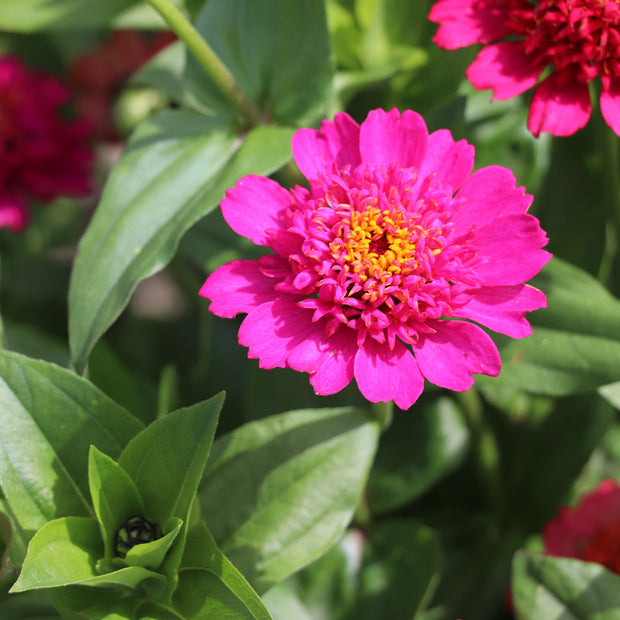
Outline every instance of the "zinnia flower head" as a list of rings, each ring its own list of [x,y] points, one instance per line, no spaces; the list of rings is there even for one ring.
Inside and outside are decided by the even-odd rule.
[[[93,157],[88,141],[88,130],[84,123],[64,120],[61,108],[70,100],[70,92],[56,77],[43,72],[28,69],[17,56],[8,55],[0,58],[0,227],[8,227],[15,232],[23,230],[29,222],[28,199],[35,199],[41,202],[49,202],[61,195],[81,196],[89,192],[91,187],[90,169]]]
[[[620,574],[620,486],[615,480],[607,479],[600,483],[594,490],[582,497],[576,507],[564,507],[560,509],[557,516],[545,526],[542,537],[545,551],[548,555],[573,558],[597,563],[603,565],[611,571]]]
[[[115,99],[124,82],[157,53],[177,38],[172,31],[160,31],[150,38],[140,31],[130,30],[114,30],[100,45],[91,51],[80,55],[73,61],[68,71],[76,91],[76,107],[79,117],[88,121],[94,134],[98,139],[114,141],[119,139],[113,119],[113,108]]]
[[[492,99],[510,99],[536,85],[529,110],[528,127],[535,137],[545,130],[557,136],[571,135],[587,123],[591,113],[589,85],[598,75],[601,80],[600,107],[605,120],[615,133],[620,135],[620,0],[438,0],[431,9],[428,19],[441,25],[433,39],[441,48],[454,49],[478,43],[485,45],[465,74],[477,90],[493,89]],[[538,84],[542,74],[549,67],[551,72]]]
[[[524,284],[551,258],[542,248],[548,242],[536,218],[526,213],[531,201],[509,170],[493,165],[473,173],[474,149],[464,141],[455,142],[447,129],[429,134],[422,118],[414,112],[373,110],[360,126],[345,112],[322,124],[321,130],[300,129],[292,139],[293,156],[310,185],[286,190],[269,178],[248,175],[230,189],[222,203],[223,216],[236,232],[273,251],[256,261],[238,260],[222,266],[207,279],[199,294],[212,300],[210,311],[223,318],[248,313],[239,330],[239,341],[264,368],[287,367],[310,374],[310,382],[318,394],[333,394],[355,379],[363,395],[372,402],[393,400],[402,409],[410,408],[422,391],[424,377],[435,384],[455,390],[467,390],[473,383],[472,373],[499,374],[500,358],[492,339],[471,320],[518,339],[532,333],[524,313],[545,306],[544,294]]]

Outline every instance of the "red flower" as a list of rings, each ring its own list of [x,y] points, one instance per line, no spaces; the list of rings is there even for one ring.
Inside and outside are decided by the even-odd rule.
[[[537,84],[543,72],[549,67],[552,71],[536,87],[529,110],[528,127],[536,137],[544,130],[558,136],[571,135],[587,123],[592,112],[588,84],[600,75],[602,88],[600,98],[601,110],[606,122],[620,136],[620,0],[539,0],[532,2],[525,0],[439,0],[431,9],[429,19],[441,25],[433,39],[441,48],[454,49],[477,43],[485,45],[467,71],[467,76],[477,90],[493,89],[492,99],[508,99],[520,94]]]
[[[76,89],[76,106],[79,117],[88,121],[96,137],[103,140],[119,140],[113,121],[112,112],[114,100],[122,84],[136,71],[158,52],[176,39],[176,35],[169,31],[159,32],[149,39],[141,32],[130,30],[116,30],[97,48],[76,58],[69,68],[70,77]]]
[[[545,551],[548,555],[574,558],[600,564],[620,575],[620,486],[615,480],[607,479],[602,482],[591,492],[583,497],[575,507],[565,507],[560,509],[556,518],[546,524],[543,533],[543,540]]]
[[[70,91],[56,78],[41,71],[31,71],[16,56],[5,56],[0,59],[0,227],[7,227],[17,233],[28,225],[29,213],[26,200],[32,198],[42,202],[49,202],[61,195],[82,196],[91,190],[90,170],[93,157],[87,141],[88,135],[87,127],[84,123],[64,120],[61,115],[61,108],[70,99]]]

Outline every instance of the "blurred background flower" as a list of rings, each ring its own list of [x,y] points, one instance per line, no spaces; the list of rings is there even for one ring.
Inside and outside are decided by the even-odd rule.
[[[454,49],[478,43],[484,46],[466,72],[468,78],[477,90],[493,89],[492,99],[510,99],[537,85],[529,108],[528,127],[535,136],[545,131],[557,136],[568,136],[585,126],[591,116],[590,85],[597,76],[601,78],[600,105],[605,121],[620,136],[620,3],[597,0],[540,0],[536,2],[525,0],[438,0],[431,9],[428,19],[440,25],[433,40],[441,48]]]
[[[88,124],[80,120],[67,120],[63,114],[65,104],[69,103],[71,96],[70,91],[59,79],[43,71],[31,70],[16,55],[6,55],[0,59],[0,227],[7,227],[14,232],[19,232],[27,226],[30,218],[28,202],[34,200],[48,204],[60,195],[83,196],[91,192],[91,166],[93,161]]]
[[[555,556],[568,557],[597,563],[620,575],[620,486],[614,479],[605,479],[593,490],[582,497],[575,507],[562,507],[555,518],[547,523],[543,532],[543,541],[545,553]]]
[[[150,36],[142,32],[134,30],[112,30],[99,46],[76,57],[69,67],[69,75],[76,92],[76,108],[78,116],[89,123],[97,140],[116,141],[121,138],[114,117],[114,104],[126,80],[156,54],[177,38],[171,31],[160,31]]]

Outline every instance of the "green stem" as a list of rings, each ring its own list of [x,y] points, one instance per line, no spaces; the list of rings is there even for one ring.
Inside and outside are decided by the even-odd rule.
[[[168,0],[146,0],[157,12],[186,45],[206,72],[239,112],[251,125],[255,126],[264,123],[259,111],[247,97],[232,74],[209,45],[201,36],[181,11]]]
[[[605,253],[598,273],[599,280],[606,284],[612,289],[616,286],[612,292],[618,293],[616,282],[620,276],[620,154],[619,150],[620,139],[606,123],[599,108],[595,112],[596,124],[595,131],[600,157],[600,171],[605,205],[608,213],[608,221],[606,231]]]
[[[393,410],[394,406],[393,401],[386,402],[378,402],[372,405],[372,410],[376,419],[379,423],[382,430],[386,430],[390,425],[392,421],[393,415]]]
[[[479,477],[490,506],[497,516],[501,516],[503,512],[502,487],[499,470],[500,464],[499,450],[494,434],[485,422],[482,401],[473,387],[466,392],[458,394],[458,400],[464,412],[470,432],[473,450],[476,456]]]

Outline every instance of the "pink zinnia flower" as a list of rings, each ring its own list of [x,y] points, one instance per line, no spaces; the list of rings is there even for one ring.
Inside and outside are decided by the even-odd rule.
[[[588,84],[600,75],[602,87],[600,98],[601,110],[607,124],[620,136],[620,0],[540,0],[532,2],[528,0],[439,0],[431,9],[429,20],[441,24],[433,40],[442,48],[453,49],[479,43],[485,45],[467,71],[467,77],[477,90],[493,89],[492,99],[509,99],[522,93],[535,85],[548,66],[552,71],[535,89],[529,110],[528,127],[536,137],[545,130],[557,136],[571,135],[587,123],[592,112]]]
[[[23,230],[29,222],[29,211],[26,200],[33,199],[43,202],[49,202],[61,195],[81,196],[89,192],[91,187],[90,171],[93,155],[87,140],[87,128],[83,123],[64,120],[61,109],[70,97],[69,91],[58,79],[44,72],[30,70],[15,56],[0,57],[0,227],[7,227],[16,232]]]
[[[321,130],[301,129],[292,137],[293,156],[311,186],[286,190],[271,179],[252,175],[241,179],[221,203],[225,219],[236,232],[274,251],[257,260],[236,260],[221,267],[206,280],[199,294],[212,300],[211,311],[222,318],[248,313],[239,330],[239,341],[264,368],[287,367],[310,374],[310,382],[318,394],[335,394],[355,378],[363,395],[372,402],[393,400],[402,410],[411,407],[423,390],[423,378],[452,390],[467,390],[473,383],[472,373],[499,374],[501,361],[492,339],[470,319],[518,339],[532,333],[524,313],[545,306],[544,294],[524,284],[551,258],[542,248],[548,242],[536,218],[526,213],[531,201],[507,169],[491,165],[472,174],[474,149],[463,140],[455,143],[447,129],[429,134],[422,118],[414,112],[373,110],[360,126],[346,113],[338,113],[333,121],[324,121]]]
[[[559,510],[557,517],[546,525],[542,534],[545,553],[549,555],[572,558],[598,563],[615,573],[620,574],[620,486],[615,480],[607,479],[602,482],[591,492],[583,497],[575,507],[564,507]]]

